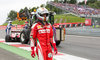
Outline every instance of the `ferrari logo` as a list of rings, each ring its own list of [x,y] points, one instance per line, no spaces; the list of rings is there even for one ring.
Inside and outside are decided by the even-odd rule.
[[[42,28],[40,24],[39,26],[37,26],[38,29]]]

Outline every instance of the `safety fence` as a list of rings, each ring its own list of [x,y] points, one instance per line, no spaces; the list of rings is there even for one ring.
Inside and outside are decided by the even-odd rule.
[[[2,30],[6,29],[6,26],[0,26],[0,30]]]
[[[80,27],[85,25],[85,23],[56,23],[55,22],[54,27],[58,28],[61,27],[65,28],[72,27]],[[14,25],[16,26],[12,26],[12,29],[23,29],[25,25]],[[7,26],[0,26],[0,30],[2,30],[6,29]]]
[[[56,23],[55,22],[54,27],[59,28],[59,27],[62,28],[60,27],[64,28],[75,27],[90,26],[92,25],[91,22],[92,22],[91,19],[86,19],[85,22],[81,23],[76,22],[78,23]],[[11,29],[23,29],[25,25],[15,25],[11,27],[13,28]],[[6,29],[7,26],[0,26],[0,30],[1,30],[4,29],[2,30]]]
[[[80,27],[85,25],[85,23],[56,23],[55,22],[54,27],[59,28],[60,27],[64,28],[75,27]]]
[[[56,23],[53,25],[57,28],[62,27],[63,28],[76,27],[89,26],[93,25],[92,24],[92,20],[90,19],[86,19],[85,22],[81,23],[77,22],[78,23]],[[66,20],[65,19],[65,21],[66,21]]]
[[[66,35],[77,35],[82,36],[80,35],[85,36],[95,36],[100,37],[100,28],[94,28],[91,26],[82,26],[84,27],[71,28],[66,28]]]
[[[11,27],[13,28],[11,29],[23,29],[25,25],[15,25]],[[0,26],[0,30],[5,30],[7,26]]]

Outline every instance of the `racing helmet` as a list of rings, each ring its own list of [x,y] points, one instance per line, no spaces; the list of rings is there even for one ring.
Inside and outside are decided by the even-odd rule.
[[[49,13],[47,9],[43,7],[39,8],[38,8],[36,12],[37,19],[41,20],[42,21],[48,21],[49,15]],[[45,16],[44,17],[44,15],[45,15]]]

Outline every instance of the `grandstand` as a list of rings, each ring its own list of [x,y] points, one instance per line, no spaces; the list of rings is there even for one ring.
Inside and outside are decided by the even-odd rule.
[[[91,8],[91,7],[83,5],[72,4],[64,3],[50,2],[48,2],[48,4],[56,7],[70,13],[80,17],[100,17],[100,9]]]

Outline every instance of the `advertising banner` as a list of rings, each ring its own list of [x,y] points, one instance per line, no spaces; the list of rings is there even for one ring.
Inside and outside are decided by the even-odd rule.
[[[85,22],[85,26],[91,26],[91,19],[86,19]]]

